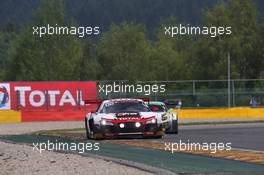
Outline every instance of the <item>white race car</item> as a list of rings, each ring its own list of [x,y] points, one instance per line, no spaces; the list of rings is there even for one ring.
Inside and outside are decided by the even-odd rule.
[[[170,126],[167,122],[163,120],[164,114],[160,112],[152,111],[143,99],[137,99],[125,98],[123,99],[115,99],[99,101],[86,101],[86,104],[93,104],[97,103],[98,107],[96,111],[93,111],[86,114],[85,119],[85,126],[86,130],[87,138],[92,139],[112,138],[124,136],[132,136],[149,137],[160,138],[165,134],[166,127]]]
[[[168,110],[167,105],[166,107],[165,103],[157,101],[149,101],[151,102],[147,102],[147,104],[151,110],[151,111],[159,113],[162,115],[162,122],[166,130],[166,133],[173,133],[178,134],[178,120],[177,113],[171,110]]]

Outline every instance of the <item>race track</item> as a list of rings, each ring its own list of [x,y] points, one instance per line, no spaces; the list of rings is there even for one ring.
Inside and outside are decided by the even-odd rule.
[[[260,123],[256,124],[238,124],[218,125],[214,125],[192,126],[181,126],[179,130],[179,135],[172,134],[168,134],[160,140],[155,140],[161,142],[177,142],[177,144],[180,140],[183,142],[192,142],[196,143],[196,142],[200,143],[205,142],[209,143],[214,142],[226,142],[224,143],[231,142],[232,144],[232,148],[244,149],[251,150],[260,151],[264,151],[264,123]]]
[[[109,161],[106,157],[117,159],[123,161],[135,162],[156,168],[160,170],[165,170],[173,173],[186,174],[227,174],[234,175],[249,174],[262,175],[264,170],[264,165],[257,163],[250,163],[250,162],[226,159],[221,157],[213,157],[204,155],[192,154],[181,152],[176,152],[173,154],[167,151],[164,151],[164,143],[167,142],[179,143],[180,141],[185,142],[200,143],[205,142],[209,143],[214,142],[232,142],[232,149],[240,149],[253,150],[263,152],[264,142],[263,136],[264,130],[264,123],[252,123],[250,124],[239,124],[217,125],[204,125],[180,126],[179,134],[167,134],[161,139],[124,139],[104,140],[100,141],[100,152],[86,152],[80,155],[84,157],[102,156]],[[49,141],[54,143],[58,141],[59,142],[69,143],[74,142],[95,142],[92,140],[86,140],[84,131],[83,129],[73,130],[62,130],[50,132],[51,135],[26,134],[20,135],[4,135],[0,136],[0,140],[17,144],[26,144],[30,146],[35,142],[39,142],[43,143]],[[160,145],[162,149],[154,148],[155,144]],[[261,153],[256,153],[257,157],[253,157],[253,159],[257,159]],[[139,145],[134,145],[135,143],[139,143]],[[123,144],[127,142],[129,144]],[[149,145],[146,147],[143,145]],[[140,164],[139,168],[142,168]],[[151,172],[155,174],[155,171]],[[56,136],[53,135],[55,132]]]

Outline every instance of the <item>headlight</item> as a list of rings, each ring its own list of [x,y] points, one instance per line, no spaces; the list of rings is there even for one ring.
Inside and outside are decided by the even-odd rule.
[[[122,122],[119,126],[120,128],[124,128],[125,126],[124,122],[123,124]]]
[[[101,123],[102,125],[106,125],[106,120],[102,120]]]
[[[139,122],[136,122],[135,125],[138,129],[141,125]]]
[[[171,116],[172,120],[177,120],[177,114],[176,113],[172,113]]]
[[[101,120],[101,125],[105,126],[108,125],[113,126],[113,123],[105,120]]]
[[[154,118],[146,122],[146,124],[154,124],[158,121]]]

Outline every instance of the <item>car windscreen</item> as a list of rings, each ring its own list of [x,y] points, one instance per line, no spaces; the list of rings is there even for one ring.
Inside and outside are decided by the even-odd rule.
[[[137,101],[135,102],[110,102],[105,104],[100,112],[103,113],[112,113],[129,112],[148,112],[151,110],[148,107],[148,106],[141,102],[137,102]]]
[[[166,106],[160,105],[148,104],[150,105],[148,105],[151,111],[158,112],[166,112],[167,110]]]

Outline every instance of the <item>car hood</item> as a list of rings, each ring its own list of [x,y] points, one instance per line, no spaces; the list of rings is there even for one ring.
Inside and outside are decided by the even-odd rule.
[[[121,117],[130,117],[145,118],[151,117],[155,116],[156,117],[160,115],[161,115],[161,113],[159,114],[160,113],[150,112],[140,112],[136,113],[101,113],[96,116],[99,117],[109,119],[113,119]]]

